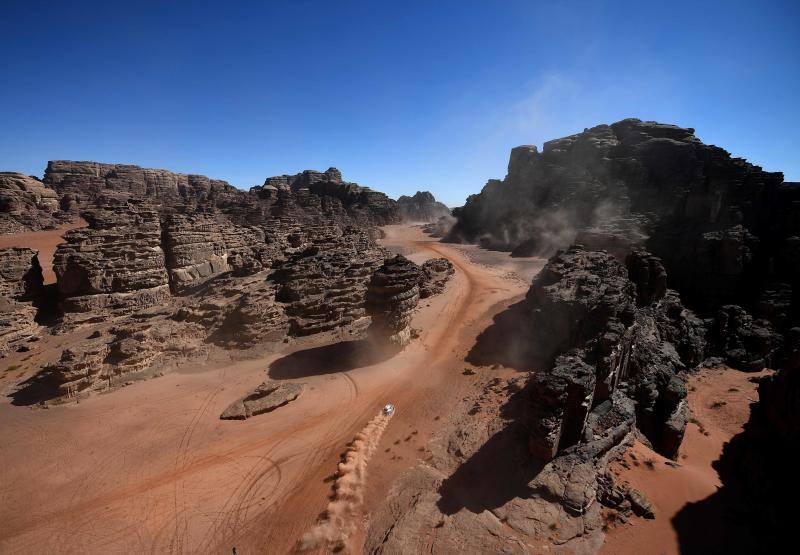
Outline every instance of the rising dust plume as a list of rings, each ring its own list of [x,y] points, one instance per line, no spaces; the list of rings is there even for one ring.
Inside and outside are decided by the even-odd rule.
[[[334,485],[334,494],[326,509],[325,517],[300,539],[298,548],[302,551],[317,549],[339,552],[346,550],[346,541],[356,530],[363,500],[367,474],[367,464],[374,453],[385,430],[392,416],[381,412],[376,416],[356,435],[338,468],[338,476]]]

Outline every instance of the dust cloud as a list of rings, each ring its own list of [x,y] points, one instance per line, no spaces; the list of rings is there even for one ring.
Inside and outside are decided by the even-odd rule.
[[[338,476],[334,485],[334,494],[326,509],[325,517],[300,539],[298,546],[300,551],[321,549],[326,551],[347,552],[347,539],[356,531],[358,523],[366,485],[368,463],[375,451],[392,416],[381,412],[376,416],[356,435],[338,468]]]

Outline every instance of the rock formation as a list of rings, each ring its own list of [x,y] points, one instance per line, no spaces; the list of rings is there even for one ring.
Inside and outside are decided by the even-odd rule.
[[[421,278],[419,284],[420,298],[426,298],[441,293],[450,277],[454,274],[455,270],[452,263],[447,258],[437,258],[428,260],[421,265]]]
[[[71,219],[71,214],[62,211],[58,193],[33,177],[18,173],[6,172],[0,172],[0,233],[5,234],[44,230],[53,228],[62,223]]]
[[[37,311],[32,302],[41,294],[43,282],[42,272],[36,252],[28,248],[0,248],[0,358],[10,350],[17,347],[23,342],[37,336],[39,327],[35,320]]]
[[[800,236],[800,184],[784,183],[780,173],[769,173],[714,146],[702,144],[691,129],[631,119],[610,125],[601,125],[568,137],[546,142],[541,153],[535,146],[521,146],[512,150],[506,179],[489,181],[480,194],[470,196],[465,206],[454,213],[458,221],[449,236],[450,240],[478,241],[489,247],[516,251],[517,255],[546,255],[577,241],[589,248],[603,248],[623,258],[635,245],[643,246],[661,259],[673,285],[693,307],[713,310],[730,302],[750,306],[769,283],[796,283],[798,272],[797,243]]]
[[[676,455],[688,416],[686,402],[685,371],[700,362],[704,355],[704,326],[691,313],[683,309],[675,293],[667,290],[663,272],[649,272],[650,267],[660,268],[659,259],[642,252],[630,258],[627,270],[616,258],[602,251],[590,251],[574,246],[553,257],[536,278],[527,296],[527,307],[531,314],[531,327],[538,332],[531,338],[533,352],[539,364],[551,370],[535,372],[529,384],[530,410],[527,420],[531,435],[530,446],[535,457],[549,460],[568,447],[581,441],[593,409],[612,399],[613,393],[619,390],[636,402],[636,424],[657,450],[672,458]]]
[[[290,402],[295,399],[302,393],[304,386],[296,383],[267,380],[256,388],[252,393],[234,402],[224,410],[220,417],[222,419],[229,419],[242,420],[271,411]]]
[[[129,165],[54,160],[48,164],[43,181],[17,174],[0,174],[0,224],[12,230],[48,228],[81,214],[89,227],[67,231],[52,263],[57,279],[56,294],[47,296],[49,317],[58,316],[52,331],[63,334],[81,326],[99,326],[98,333],[63,350],[60,360],[42,371],[55,386],[56,395],[69,397],[84,392],[122,384],[131,377],[148,375],[182,357],[206,356],[211,344],[228,349],[264,349],[289,335],[299,336],[335,330],[357,333],[367,326],[365,299],[368,282],[387,254],[372,241],[380,235],[376,227],[401,221],[396,203],[384,194],[343,180],[337,168],[267,178],[263,185],[244,192],[221,180]],[[36,308],[17,293],[3,293],[7,327],[14,330],[3,341],[4,347],[33,333]],[[441,279],[432,275],[431,287]],[[21,277],[9,275],[9,284]]]
[[[443,217],[450,217],[451,213],[449,208],[442,203],[437,201],[431,193],[419,191],[412,196],[399,196],[397,203],[401,218],[406,221],[411,222],[432,223],[437,221]]]
[[[412,331],[410,327],[411,315],[420,298],[419,282],[423,274],[418,266],[401,255],[389,259],[372,275],[367,292],[366,304],[367,312],[372,319],[368,332],[369,336],[380,342],[399,347],[403,347],[411,341]]]
[[[59,246],[55,254],[53,264],[65,311],[91,313],[95,316],[106,310],[110,311],[121,310],[126,311],[153,306],[166,302],[170,295],[168,277],[162,245],[162,232],[158,213],[145,203],[125,196],[117,197],[107,196],[101,198],[82,214],[89,224],[87,228],[70,230],[64,235],[65,243]]]
[[[349,228],[343,231],[336,229],[321,230],[312,236],[306,248],[289,256],[287,260],[278,266],[272,279],[278,284],[277,300],[285,304],[290,324],[290,334],[301,336],[336,329],[358,322],[365,314],[364,302],[368,281],[384,256],[383,250],[376,247],[363,232],[355,228]]]

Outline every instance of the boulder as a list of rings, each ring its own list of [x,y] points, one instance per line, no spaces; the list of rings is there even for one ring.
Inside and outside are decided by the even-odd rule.
[[[223,411],[219,418],[242,420],[271,411],[290,402],[298,397],[302,392],[304,388],[303,384],[267,380],[261,384],[251,393],[235,401]]]

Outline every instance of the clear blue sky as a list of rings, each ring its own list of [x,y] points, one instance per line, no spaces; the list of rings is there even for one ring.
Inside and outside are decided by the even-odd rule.
[[[1,0],[0,169],[41,175],[48,159],[75,159],[130,163],[208,175],[244,188],[263,182],[265,176],[337,166],[347,179],[385,191],[393,196],[428,188],[448,204],[457,205],[491,178],[503,178],[510,148],[519,144],[536,144],[598,124],[633,116],[695,127],[699,137],[774,171],[784,171],[787,180],[800,180],[800,2],[649,2],[417,1],[323,1],[227,2],[71,1]]]

